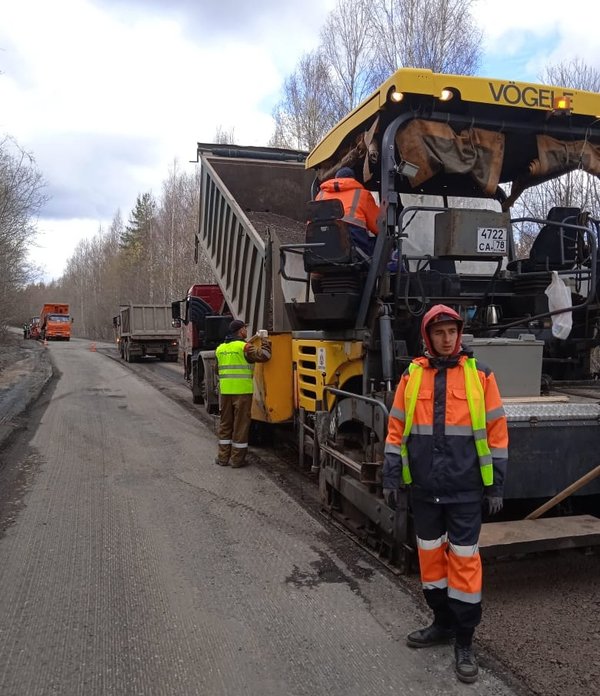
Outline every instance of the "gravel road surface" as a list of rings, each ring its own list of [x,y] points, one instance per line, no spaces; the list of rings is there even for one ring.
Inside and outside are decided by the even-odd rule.
[[[237,510],[245,526],[257,528],[256,515],[263,523],[269,514],[269,532],[276,526],[282,525],[282,535],[291,518],[305,530],[300,542],[286,534],[284,543],[292,549],[287,556],[287,564],[298,565],[299,572],[278,570],[274,578],[286,577],[281,581],[285,587],[283,595],[287,601],[296,592],[304,602],[319,585],[345,585],[368,605],[367,613],[374,617],[388,641],[394,641],[396,653],[392,653],[391,659],[406,669],[400,658],[412,659],[412,665],[407,671],[406,681],[395,681],[399,694],[403,687],[407,693],[466,693],[468,688],[454,683],[450,667],[451,653],[447,647],[426,654],[410,652],[406,656],[402,637],[423,619],[426,613],[416,576],[395,579],[338,533],[322,523],[316,513],[316,491],[300,477],[291,477],[288,468],[274,454],[272,449],[253,448],[262,458],[262,464],[237,473],[249,478],[247,484],[230,496],[222,496],[217,480],[221,475],[210,466],[214,444],[210,431],[210,419],[204,418],[204,422],[209,424],[208,430],[198,422],[199,408],[191,404],[190,392],[182,382],[180,366],[155,363],[122,365],[117,373],[99,364],[108,355],[117,356],[113,346],[96,344],[103,355],[89,353],[90,342],[74,341],[71,345],[78,345],[77,353],[83,353],[75,360],[70,356],[71,347],[66,344],[53,344],[44,352],[39,343],[14,339],[10,346],[0,346],[0,441],[4,428],[11,432],[30,423],[12,450],[0,452],[0,533],[15,534],[22,523],[23,516],[28,514],[29,498],[37,493],[43,499],[50,489],[40,493],[38,487],[44,484],[48,464],[30,439],[45,409],[52,412],[54,400],[59,396],[63,380],[89,382],[97,391],[88,391],[84,400],[81,384],[78,393],[78,407],[89,412],[86,418],[97,419],[99,412],[105,420],[110,412],[122,421],[120,426],[109,425],[113,440],[117,435],[122,441],[110,444],[110,451],[119,463],[122,478],[145,482],[140,491],[150,488],[161,501],[156,507],[157,521],[162,519],[164,505],[175,498],[182,472],[187,472],[185,481],[198,475],[203,462],[202,476],[204,488],[209,489],[214,498],[208,498],[208,509],[218,511],[219,522],[209,527],[214,534],[220,534],[221,517],[226,510]],[[515,693],[545,696],[586,696],[600,693],[600,631],[598,624],[600,605],[600,556],[598,552],[571,551],[502,561],[487,562],[485,567],[484,618],[477,637],[481,663],[491,672],[502,676],[505,683],[510,683]],[[116,670],[127,682],[126,671],[133,679],[132,660],[147,660],[147,651],[141,655],[136,641],[136,652],[126,644],[141,625],[151,642],[159,640],[140,616],[137,607],[150,617],[156,612],[147,608],[147,590],[141,593],[145,599],[134,602],[131,589],[125,584],[124,596],[115,601],[117,609],[131,619],[108,630],[105,624],[102,628],[104,648],[97,646],[93,652],[95,666],[74,664],[69,668],[84,674],[92,670]],[[119,550],[128,534],[134,534],[140,524],[144,523],[144,532],[156,546],[154,534],[161,538],[160,531],[146,531],[146,519],[139,513],[139,501],[136,508],[135,528],[116,537],[114,532],[106,541],[108,519],[104,520],[88,510],[86,514],[88,532],[94,527],[94,538],[89,538],[84,557],[90,572],[98,573],[97,565],[102,561],[102,552],[94,541],[105,539],[104,544],[120,560],[113,565],[120,579],[95,580],[98,592],[80,586],[83,580],[68,580],[79,587],[71,591],[86,597],[87,605],[95,607],[96,612],[109,600],[114,588],[107,589],[107,583],[122,585],[132,572]],[[186,524],[179,527],[179,502],[174,503],[173,518],[164,522],[162,533],[182,556],[187,554],[185,542],[179,538],[181,532],[198,537],[198,529],[205,529],[203,517],[198,515],[194,504],[206,507],[208,492],[198,493],[194,503],[190,498],[195,485],[190,482],[180,511],[187,511]],[[56,364],[61,366],[82,360],[85,367],[83,376],[65,371],[49,406],[47,396],[42,396],[43,402],[32,413],[19,416],[19,405],[39,388],[48,377],[49,355],[54,356]],[[87,691],[76,682],[70,691],[55,690],[7,691],[2,688],[6,683],[0,679],[0,693],[90,693],[186,693],[184,688],[162,680],[136,691],[116,691],[116,678],[111,672]],[[308,647],[303,641],[312,640],[331,667],[335,662],[327,649],[324,654],[318,641],[311,636],[312,627],[299,630],[296,622],[294,626],[295,638],[286,638],[291,657],[306,669],[313,669],[305,654]],[[145,391],[143,385],[138,385],[148,403],[154,405],[143,418],[144,428],[132,426],[128,419],[134,413],[126,385],[135,384],[134,375],[142,377],[153,386],[154,391]],[[116,477],[117,463],[109,466],[115,469],[109,488],[97,469],[100,464],[95,463],[85,476],[100,478],[99,484],[89,480],[85,486],[94,490],[104,481],[103,496],[119,509],[127,505],[122,482]],[[125,443],[134,432],[134,437],[143,435],[143,450],[148,447],[146,432],[151,431],[150,443],[162,441],[168,453],[151,451],[148,455],[149,469],[137,459],[144,454],[131,458]],[[0,664],[4,664],[5,642],[36,629],[20,624],[24,615],[14,620],[9,635],[5,630],[5,605],[0,601]],[[262,548],[271,548],[271,542],[263,543],[257,550],[256,539],[246,540],[247,531],[241,531],[242,538],[238,540],[230,519],[224,553],[226,559],[230,546],[237,550],[240,544],[248,545],[261,557]],[[192,586],[192,579],[175,579],[170,575],[160,584],[170,606],[175,600],[171,596],[172,588],[183,584],[186,596],[198,597],[199,591]],[[231,681],[221,683],[211,692],[204,676],[190,693],[237,693],[238,683]],[[254,569],[249,570],[243,565],[234,576],[246,577],[249,587],[260,577],[267,593],[273,582],[280,591],[278,580],[266,578]],[[40,659],[55,659],[56,646],[47,645],[28,655],[38,671]],[[313,543],[306,540],[306,535],[318,541],[316,556],[307,558],[300,553],[304,565],[295,564],[295,551]],[[289,678],[290,671],[286,669],[283,677],[270,691],[261,687],[260,693],[277,693],[276,686],[289,689],[288,693],[305,693],[300,686],[294,691]],[[499,683],[483,682],[468,693],[505,693],[506,687]],[[123,387],[119,392],[103,391],[97,384],[107,380],[108,374],[121,376],[116,381]],[[381,659],[389,659],[391,651],[381,651],[377,643],[377,655],[368,654],[372,670],[378,671]],[[4,566],[9,562],[5,555],[5,541],[0,536],[0,580],[6,588]],[[343,637],[347,629],[341,627],[332,630],[347,647],[345,659],[354,659],[354,650]],[[310,681],[313,691],[320,694],[320,685],[333,693],[342,693],[325,681]],[[72,438],[81,436],[84,442],[90,441],[85,428],[78,427]],[[170,495],[162,501],[163,490],[156,469],[160,471]],[[274,513],[262,497],[268,492],[269,501],[279,501]],[[346,693],[369,693],[357,690],[364,687],[364,681],[358,680],[355,692],[350,688]],[[177,649],[182,650],[180,645],[184,634],[177,629]],[[112,653],[124,640],[125,646],[118,657]],[[277,610],[287,611],[286,604],[277,598]],[[269,635],[265,642],[270,646],[277,644],[276,637]],[[386,672],[384,666],[383,684],[395,679]],[[73,509],[69,514],[71,518],[79,518],[83,513]],[[223,575],[211,568],[214,583]],[[36,564],[33,553],[29,559],[29,567],[35,570]],[[231,575],[233,565],[228,561],[222,563]],[[63,540],[54,544],[61,549],[71,541]],[[430,692],[427,679],[434,677],[434,686]],[[166,466],[155,462],[166,455]],[[71,397],[63,394],[59,403],[69,401]],[[164,431],[162,415],[169,414]],[[259,621],[256,631],[259,637],[263,628]],[[199,667],[187,667],[194,676]],[[378,684],[377,690],[387,694],[386,688]],[[254,693],[252,685],[241,693]],[[296,655],[299,643],[306,648]],[[191,566],[198,572],[197,564],[190,559]],[[256,659],[260,662],[262,653],[258,651]],[[81,617],[74,623],[90,620]],[[50,534],[49,530],[42,529],[40,533]],[[180,572],[187,577],[189,569]],[[90,497],[85,506],[93,504]],[[140,444],[136,439],[135,446],[136,451]],[[45,676],[42,681],[49,676],[47,666]],[[146,582],[138,579],[137,586]],[[155,653],[162,656],[163,648]],[[83,475],[76,467],[77,476]],[[43,422],[38,429],[43,432]],[[137,490],[139,484],[131,483]],[[265,670],[265,665],[255,667]],[[354,606],[347,610],[354,613]],[[422,668],[424,673],[415,675]],[[92,432],[98,426],[94,422]],[[204,478],[211,482],[208,487]],[[174,403],[168,404],[167,397]]]
[[[461,694],[505,695],[524,692],[485,668],[475,689],[455,681],[450,646],[415,652],[404,646],[404,635],[425,620],[410,592],[335,529],[308,512],[256,465],[236,471],[214,466],[215,438],[193,415],[136,375],[135,371],[88,349],[89,342],[75,340],[49,346],[57,374],[29,415],[28,425],[0,455],[0,695],[7,696],[62,694],[268,695]]]

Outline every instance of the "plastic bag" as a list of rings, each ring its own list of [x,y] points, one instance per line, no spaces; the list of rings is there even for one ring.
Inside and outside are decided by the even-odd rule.
[[[548,298],[549,311],[554,311],[560,309],[570,308],[572,304],[571,292],[564,282],[558,275],[557,271],[552,271],[552,281],[545,291]],[[572,312],[568,311],[552,316],[552,335],[556,338],[564,340],[569,337],[572,327]]]

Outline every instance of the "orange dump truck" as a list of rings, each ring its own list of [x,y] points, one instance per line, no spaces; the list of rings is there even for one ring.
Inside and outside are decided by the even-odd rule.
[[[40,314],[40,338],[48,340],[70,340],[72,319],[69,313],[69,305],[62,303],[48,303],[44,305]]]

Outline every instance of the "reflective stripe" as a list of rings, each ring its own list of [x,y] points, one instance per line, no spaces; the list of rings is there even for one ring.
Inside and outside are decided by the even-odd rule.
[[[226,364],[220,369],[227,370],[242,370],[246,371],[252,367],[248,364],[242,364],[238,365],[232,364]]]
[[[485,396],[482,385],[477,372],[476,360],[468,357],[464,364],[465,384],[466,393],[480,467],[480,471],[484,487],[493,485],[493,468],[491,464],[491,455],[487,439],[485,401]]]
[[[506,448],[491,448],[491,453],[492,457],[499,458],[508,458],[508,449]]]
[[[425,540],[417,537],[417,545],[419,549],[426,550],[430,550],[442,547],[443,545],[447,543],[448,536],[447,533],[434,540]]]
[[[401,454],[401,446],[399,445],[394,444],[386,442],[384,449],[384,453]]]
[[[486,413],[486,419],[488,423],[492,421],[505,416],[505,412],[503,406],[494,409]]]
[[[476,604],[481,602],[482,593],[480,592],[469,593],[461,591],[449,586],[447,591],[448,597],[457,600],[470,604]]]
[[[422,589],[445,589],[448,587],[448,583],[447,578],[443,578],[436,581],[430,581],[422,582]]]
[[[219,379],[248,379],[248,375],[246,374],[241,374],[237,373],[239,374],[219,374]]]
[[[411,431],[411,435],[433,435],[433,425],[425,425],[419,424],[417,425],[413,425]]]
[[[220,445],[231,445],[232,443],[232,441],[230,440],[219,440],[218,443]]]
[[[405,392],[405,402],[408,397],[408,407],[402,439],[401,451],[402,461],[402,474],[403,482],[408,485],[412,483],[412,477],[410,472],[408,456],[407,442],[410,436],[416,404],[423,374],[423,367],[412,362],[409,366],[409,378]]]
[[[445,435],[472,437],[473,435],[473,431],[471,426],[465,426],[449,425],[445,424]]]
[[[421,582],[424,589],[446,588],[448,584],[448,576],[447,533],[437,539],[431,540],[417,539],[418,552]]]
[[[392,407],[391,412],[390,410],[390,415],[402,421],[404,421],[405,417],[405,413],[404,410],[402,410],[396,407]]]
[[[478,544],[469,545],[465,546],[461,545],[457,545],[450,542],[449,545],[449,551],[453,553],[458,556],[465,557],[471,557],[476,555],[479,551]]]
[[[349,210],[342,219],[346,222],[366,229],[365,220],[356,217],[356,212],[360,199],[361,189],[355,189],[353,196],[351,205]]]
[[[237,449],[241,449],[248,448],[248,443],[240,443],[232,442],[232,447]]]

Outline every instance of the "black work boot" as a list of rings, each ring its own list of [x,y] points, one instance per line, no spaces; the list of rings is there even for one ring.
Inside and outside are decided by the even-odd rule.
[[[407,646],[415,648],[422,648],[447,643],[454,638],[455,634],[454,629],[445,628],[433,622],[430,626],[410,633],[407,637]]]
[[[460,681],[467,683],[474,683],[478,678],[478,665],[474,653],[472,645],[457,645],[455,647],[455,669],[457,677]]]

